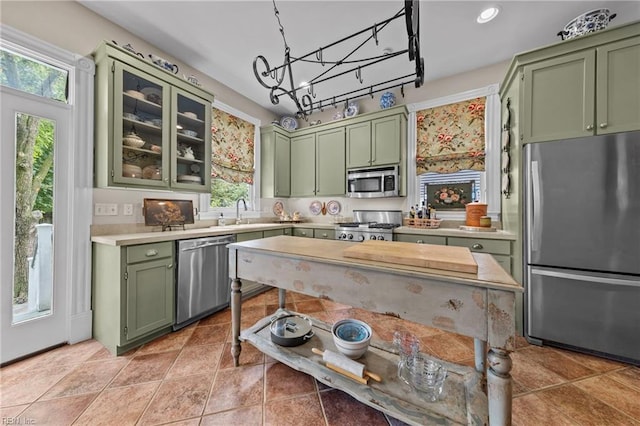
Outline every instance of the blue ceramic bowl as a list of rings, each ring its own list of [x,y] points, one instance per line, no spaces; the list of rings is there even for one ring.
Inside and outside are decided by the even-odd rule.
[[[396,97],[394,93],[392,92],[385,92],[381,95],[380,100],[380,105],[381,109],[386,109],[395,106],[396,102]]]
[[[370,326],[364,322],[354,319],[345,319],[335,323],[332,328],[332,332],[334,343],[339,352],[353,359],[361,357],[367,350],[371,339],[372,333]]]

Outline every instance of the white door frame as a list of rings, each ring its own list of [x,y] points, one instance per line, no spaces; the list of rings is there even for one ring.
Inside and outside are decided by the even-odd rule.
[[[93,178],[93,144],[94,89],[93,82],[95,67],[92,59],[65,50],[0,23],[0,44],[25,55],[43,59],[69,70],[69,98],[68,137],[62,142],[58,138],[55,157],[65,156],[56,159],[55,172],[56,179],[66,179],[66,188],[60,189],[56,181],[54,215],[55,255],[60,263],[56,264],[55,279],[62,275],[66,284],[64,323],[58,328],[64,332],[66,342],[73,343],[92,338],[91,283],[91,252],[90,229],[92,218]],[[1,153],[0,158],[2,174],[0,178],[0,283],[13,282],[13,215],[14,179],[15,143],[13,134],[9,140],[5,139],[3,130]],[[5,298],[4,291],[0,296],[0,319],[4,328],[5,320],[11,321],[11,297]],[[0,346],[0,364],[9,361],[5,356],[4,329]],[[32,96],[7,88],[2,88],[2,97],[7,91],[28,98]],[[65,207],[68,213],[64,218],[61,213]],[[29,111],[23,111],[47,117],[47,113],[39,114]],[[59,206],[64,200],[66,207]],[[60,239],[65,244],[57,245]],[[30,330],[22,327],[22,332]],[[3,115],[5,102],[3,98]],[[24,337],[21,333],[21,343]]]

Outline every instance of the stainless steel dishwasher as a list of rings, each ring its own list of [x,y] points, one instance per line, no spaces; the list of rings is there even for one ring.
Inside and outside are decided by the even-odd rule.
[[[176,322],[172,329],[177,330],[201,318],[228,306],[230,301],[230,282],[228,270],[228,250],[226,246],[236,240],[235,235],[226,235],[222,236],[209,237],[177,241],[177,269]]]

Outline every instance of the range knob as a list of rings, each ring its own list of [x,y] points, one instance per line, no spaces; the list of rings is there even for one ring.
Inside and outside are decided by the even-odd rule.
[[[358,238],[359,241],[364,241],[365,238],[364,235],[360,235]]]
[[[386,239],[384,237],[383,235],[379,235],[377,238],[377,239],[382,241]]]
[[[371,235],[370,238],[370,240],[376,240],[376,236],[375,235]]]
[[[340,234],[338,238],[341,239],[345,239],[347,238],[346,233],[345,234],[344,232]]]
[[[352,234],[348,234],[347,238],[350,240],[354,239],[353,238],[353,235]]]

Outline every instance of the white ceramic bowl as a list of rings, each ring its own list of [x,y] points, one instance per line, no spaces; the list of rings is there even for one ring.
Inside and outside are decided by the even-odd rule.
[[[139,166],[130,164],[123,164],[122,171],[123,177],[138,178],[142,178],[142,170]]]
[[[123,144],[127,146],[138,148],[140,148],[146,143],[140,137],[134,134],[128,134],[123,137]]]
[[[371,327],[364,322],[354,319],[344,319],[335,323],[332,328],[332,332],[334,343],[339,352],[352,359],[356,359],[365,354],[369,346],[372,334]]]
[[[196,175],[179,175],[177,176],[177,180],[178,182],[189,183],[201,183],[202,181],[201,177]]]
[[[196,113],[192,112],[184,112],[184,116],[194,119],[196,119],[198,118]]]
[[[126,93],[127,94],[132,97],[143,100],[145,99],[145,94],[135,90],[127,90]]]
[[[184,129],[180,132],[187,136],[194,137],[194,138],[198,136],[197,132],[192,130]]]

